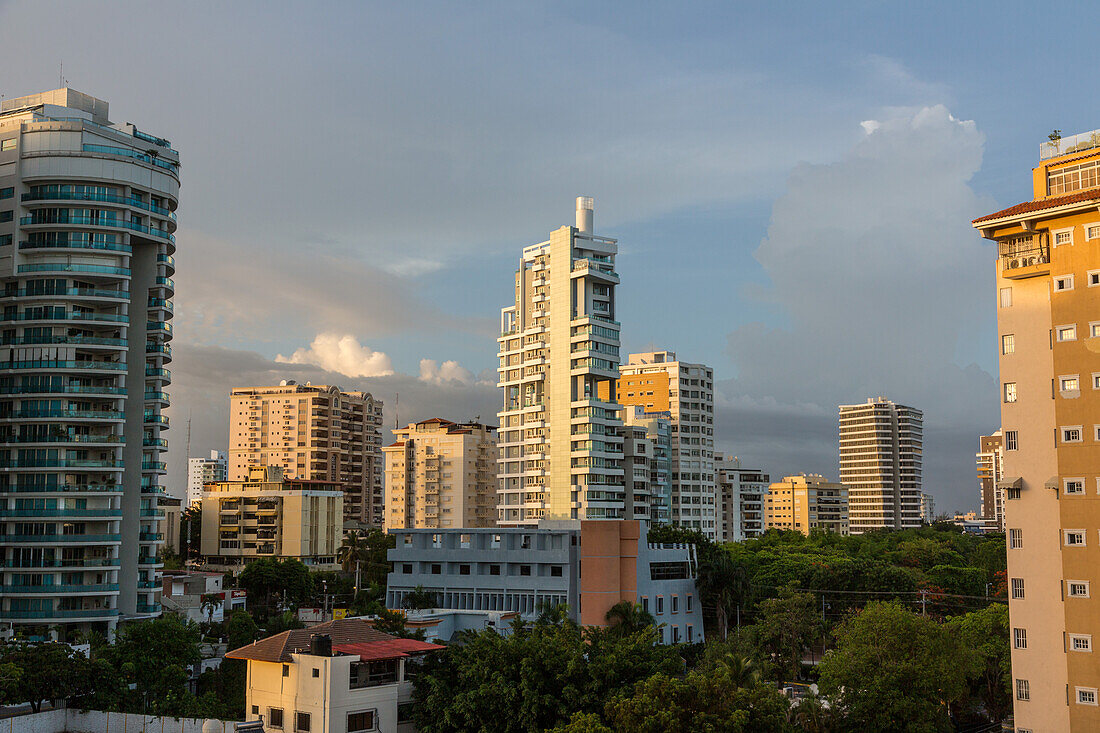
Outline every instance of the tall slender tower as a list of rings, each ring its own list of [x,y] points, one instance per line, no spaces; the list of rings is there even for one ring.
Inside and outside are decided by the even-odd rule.
[[[621,407],[616,401],[615,381],[619,375],[619,323],[616,319],[615,288],[620,279],[615,271],[616,240],[592,234],[593,200],[585,196],[577,199],[576,226],[564,226],[551,233],[549,240],[524,248],[514,280],[515,304],[502,310],[498,384],[504,391],[499,430],[499,523],[503,525],[535,525],[539,519],[622,519],[624,509],[623,447]]]
[[[1014,711],[1017,730],[1048,731],[1100,731],[1100,667],[1093,644],[1100,641],[1100,619],[1092,593],[1092,579],[1100,579],[1095,547],[1100,543],[1100,252],[1100,130],[1041,143],[1039,165],[1032,170],[1033,199],[973,221],[981,236],[996,243],[1001,421],[1003,444],[1003,474],[998,483],[1005,493]]]
[[[160,613],[161,477],[165,472],[167,386],[169,373],[176,216],[179,187],[179,156],[166,140],[140,131],[133,125],[108,122],[108,103],[67,88],[5,101],[0,106],[0,272],[3,328],[0,340],[0,550],[3,560],[0,613],[4,634],[19,624],[29,636],[78,629],[112,633],[119,619],[151,617]]]
[[[850,534],[883,528],[901,529],[921,526],[923,414],[920,410],[895,403],[883,397],[869,399],[863,404],[839,406],[839,443],[840,481],[848,487]]]
[[[981,518],[1001,532],[1005,532],[1004,501],[1004,488],[999,485],[1003,477],[1003,433],[999,430],[988,436],[979,436],[979,449],[976,455],[976,466],[980,492]]]

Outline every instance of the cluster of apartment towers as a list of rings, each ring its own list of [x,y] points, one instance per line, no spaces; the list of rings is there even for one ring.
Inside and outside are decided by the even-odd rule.
[[[543,520],[637,520],[645,524],[670,522],[724,542],[742,540],[774,527],[805,532],[818,528],[842,533],[919,526],[931,507],[921,490],[922,415],[920,411],[879,398],[840,407],[841,482],[832,482],[817,474],[788,476],[772,484],[767,474],[714,451],[714,375],[710,366],[680,361],[671,350],[634,354],[620,365],[620,323],[616,318],[616,241],[592,233],[593,199],[577,198],[576,223],[551,232],[549,240],[524,248],[514,279],[515,304],[502,309],[498,372],[503,398],[498,427],[433,418],[393,430],[398,440],[378,449],[383,406],[369,394],[340,392],[336,387],[292,384],[232,390],[229,454],[191,460],[190,500],[197,501],[203,488],[211,502],[209,532],[204,521],[203,555],[227,565],[276,550],[274,531],[249,543],[244,523],[225,524],[226,512],[247,510],[238,499],[259,486],[249,472],[276,466],[323,498],[336,498],[343,483],[346,519],[388,529],[448,529],[538,526]],[[330,542],[319,542],[309,563],[332,563]],[[229,479],[211,486],[207,477],[220,469]]]

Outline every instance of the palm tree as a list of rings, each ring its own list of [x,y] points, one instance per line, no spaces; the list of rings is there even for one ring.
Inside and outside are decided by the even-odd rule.
[[[610,628],[618,634],[629,636],[651,626],[655,626],[655,618],[639,605],[628,600],[623,600],[611,607],[604,616]]]
[[[742,604],[749,594],[749,583],[744,568],[734,562],[728,553],[719,549],[713,556],[700,563],[697,583],[703,606],[713,608],[723,639],[728,637],[728,621],[730,610]]]
[[[407,609],[417,610],[422,609],[429,609],[437,606],[438,592],[425,590],[422,585],[418,585],[414,590],[406,594],[402,602],[402,606]]]
[[[337,556],[343,570],[350,573],[354,571],[358,563],[364,559],[366,549],[360,541],[360,537],[358,533],[352,532],[346,532],[343,539],[341,547],[337,550]]]
[[[798,725],[800,730],[810,733],[836,733],[839,729],[839,720],[835,711],[819,696],[804,697],[790,709],[790,722]]]
[[[751,658],[731,653],[727,653],[717,661],[717,666],[720,672],[728,677],[733,684],[738,687],[752,687],[761,681],[761,671]]]
[[[208,615],[208,622],[213,623],[213,615],[222,601],[218,594],[208,593],[201,596],[200,610]]]

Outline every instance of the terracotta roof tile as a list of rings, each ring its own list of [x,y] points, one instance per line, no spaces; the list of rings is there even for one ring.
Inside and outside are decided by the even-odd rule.
[[[411,654],[435,651],[443,649],[442,646],[413,639],[393,638],[389,640],[333,645],[334,651],[347,654],[358,655],[362,661],[374,661],[401,658]]]
[[[973,220],[973,225],[984,221],[998,219],[1057,207],[1070,204],[1096,200],[1100,203],[1100,190],[1092,189],[1072,194],[1046,199],[1023,202],[1014,206]]]
[[[292,661],[292,653],[309,650],[311,637],[315,634],[325,634],[331,637],[334,649],[340,645],[391,641],[398,638],[376,630],[367,621],[359,619],[340,619],[316,625],[306,628],[289,630],[231,651],[226,654],[227,658],[242,659],[275,663]]]

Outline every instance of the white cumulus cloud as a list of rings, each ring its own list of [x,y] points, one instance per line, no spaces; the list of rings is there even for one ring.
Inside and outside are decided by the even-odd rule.
[[[375,351],[360,343],[355,336],[333,333],[321,333],[316,336],[308,349],[300,348],[288,357],[281,355],[276,356],[275,362],[294,364],[311,364],[316,365],[328,371],[336,372],[351,377],[372,377],[387,376],[394,373],[390,357],[382,351]]]
[[[475,375],[456,361],[448,359],[440,364],[435,360],[431,359],[421,359],[419,363],[420,371],[419,380],[435,384],[443,384],[451,382],[459,382],[465,384],[473,384],[476,380]]]

